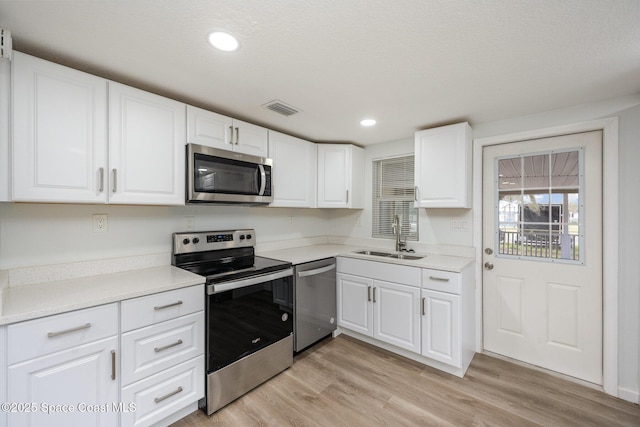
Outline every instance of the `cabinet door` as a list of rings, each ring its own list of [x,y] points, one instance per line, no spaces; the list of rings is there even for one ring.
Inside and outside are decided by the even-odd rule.
[[[249,123],[233,119],[233,125],[235,133],[233,151],[260,157],[267,157],[268,151],[268,131],[266,128]]]
[[[275,207],[300,207],[311,208],[316,206],[316,168],[317,164],[316,151],[316,144],[274,131],[269,131],[269,156],[273,161],[274,165],[273,172],[273,187],[274,199],[270,206]]]
[[[337,322],[339,326],[361,333],[368,336],[373,336],[373,321],[372,296],[373,280],[365,278],[337,273]]]
[[[109,123],[110,203],[123,204],[139,204],[180,205],[185,203],[184,185],[185,173],[185,104],[127,86],[110,82],[109,89]]]
[[[349,145],[329,144],[320,144],[317,146],[318,154],[318,207],[333,208],[345,208],[349,207],[350,189],[351,165],[351,153]]]
[[[33,426],[99,426],[110,427],[118,424],[118,414],[111,405],[119,401],[118,380],[112,378],[113,356],[111,351],[118,352],[118,341],[117,336],[103,340],[94,342],[11,366],[8,371],[9,402],[22,402],[35,403],[39,409],[35,412],[9,413],[9,425],[14,427]],[[68,405],[74,412],[65,412],[59,408],[47,414],[45,405]],[[87,410],[87,405],[104,405],[104,412],[95,409]]]
[[[432,291],[422,290],[422,302],[424,310],[422,317],[422,355],[455,367],[461,367],[460,338],[461,340],[459,311],[460,296]]]
[[[10,132],[11,126],[11,101],[10,97],[11,91],[11,64],[8,59],[0,59],[0,202],[11,201],[11,187],[10,189],[11,178],[10,174],[11,170]],[[0,426],[4,425],[0,421]]]
[[[15,51],[13,59],[13,200],[20,201],[49,202],[101,203],[107,202],[106,182],[107,164],[107,80],[23,54]]]
[[[233,119],[229,117],[192,106],[187,106],[187,143],[194,143],[220,149],[232,150],[232,133]]]
[[[421,131],[415,134],[415,179],[417,206],[427,208],[471,208],[472,143],[470,127],[467,122]]]
[[[420,354],[420,288],[386,282],[374,281],[373,287],[374,338]]]

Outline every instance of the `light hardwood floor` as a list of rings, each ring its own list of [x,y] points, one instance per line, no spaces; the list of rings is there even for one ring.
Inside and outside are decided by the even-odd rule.
[[[342,335],[334,339],[327,339],[295,357],[292,367],[208,417],[200,410],[176,423],[171,427],[240,426],[432,426],[640,426],[640,407],[606,395],[600,391],[541,372],[485,355],[477,354],[463,379],[442,372]]]

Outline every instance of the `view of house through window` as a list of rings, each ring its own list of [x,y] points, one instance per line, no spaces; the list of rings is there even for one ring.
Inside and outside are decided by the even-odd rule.
[[[581,261],[580,247],[582,240],[581,225],[581,197],[580,199],[582,158],[580,150],[562,152],[553,152],[498,159],[497,164],[498,220],[499,231],[498,242],[498,254],[502,255],[554,260]]]
[[[418,210],[414,205],[414,155],[388,158],[373,161],[373,215],[372,236],[380,238],[395,238],[392,226],[395,214],[399,216],[402,225],[401,229],[403,238],[409,240],[418,240]]]

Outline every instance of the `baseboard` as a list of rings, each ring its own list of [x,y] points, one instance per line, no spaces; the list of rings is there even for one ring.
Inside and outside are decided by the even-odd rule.
[[[628,401],[632,403],[639,404],[640,402],[640,393],[638,390],[634,390],[622,387],[618,387],[618,397],[621,399]]]

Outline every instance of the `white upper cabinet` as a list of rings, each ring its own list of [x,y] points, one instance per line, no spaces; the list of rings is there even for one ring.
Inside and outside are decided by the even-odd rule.
[[[12,199],[18,201],[98,203],[107,202],[106,176],[107,172],[107,80],[17,52],[13,53],[13,89],[13,190]]]
[[[38,202],[98,203],[175,205],[184,204],[185,104],[107,80],[14,51],[12,72],[13,80],[12,200]]]
[[[269,156],[273,161],[273,189],[274,199],[270,206],[279,207],[296,207],[311,208],[316,206],[316,181],[317,155],[316,144],[311,142],[274,131],[269,131]]]
[[[472,149],[472,130],[467,122],[420,131],[415,133],[415,185],[417,206],[427,208],[471,208]]]
[[[184,205],[185,153],[185,104],[131,87],[116,83],[109,82],[109,166],[109,191],[110,203],[131,204]]]
[[[192,106],[187,106],[187,142],[262,157],[267,157],[268,149],[268,130],[265,128]]]
[[[11,190],[10,185],[11,179],[10,134],[11,108],[10,104],[11,84],[11,64],[8,59],[0,59],[0,201],[11,201]]]
[[[350,144],[317,144],[318,156],[318,207],[325,208],[347,208],[360,209],[364,208],[364,149]]]

